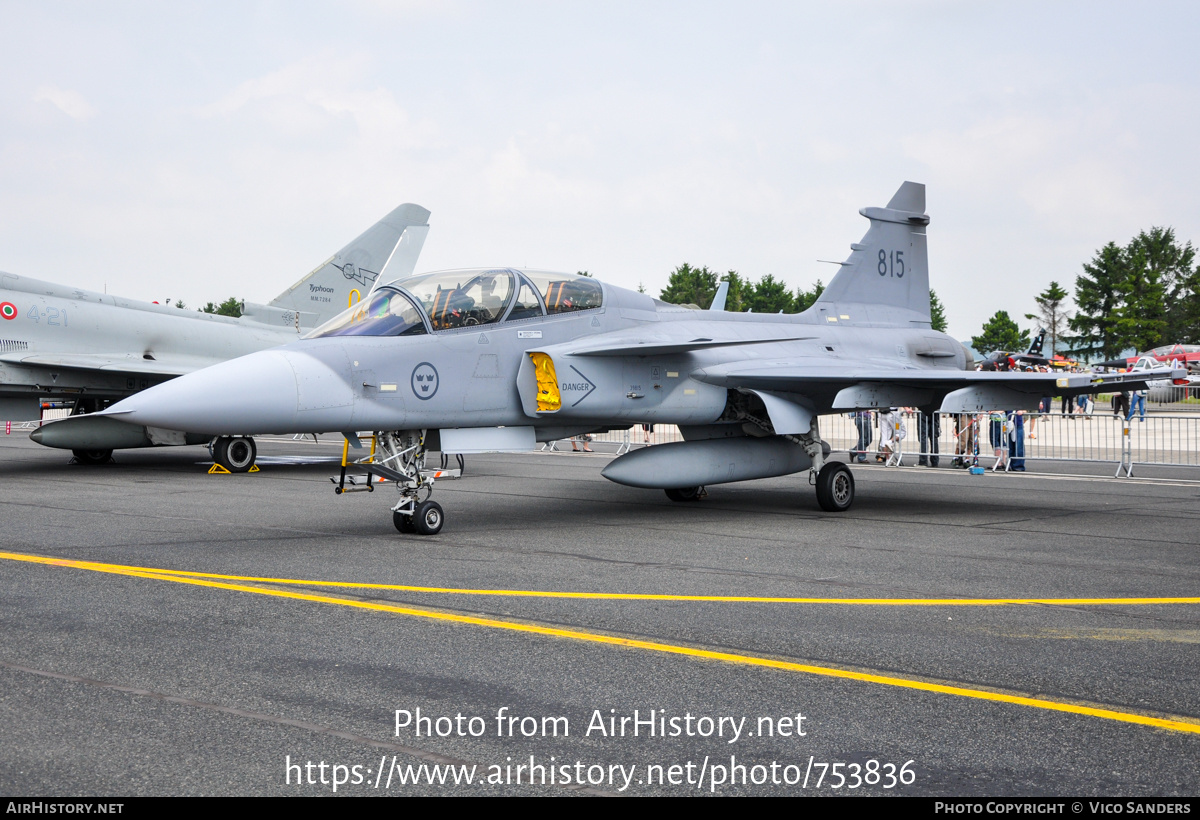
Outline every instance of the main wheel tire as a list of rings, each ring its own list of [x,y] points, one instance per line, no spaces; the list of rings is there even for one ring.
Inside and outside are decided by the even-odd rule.
[[[112,456],[113,450],[109,449],[99,449],[97,450],[74,450],[72,451],[75,458],[79,463],[89,465],[99,465],[108,463]]]
[[[219,437],[213,447],[213,458],[216,463],[233,473],[244,473],[249,471],[254,464],[256,456],[256,445],[253,439],[248,437]]]
[[[396,511],[393,511],[393,521],[394,525],[399,532],[405,534],[412,534],[415,530],[413,516]]]
[[[428,500],[417,505],[415,512],[411,519],[416,532],[423,535],[434,535],[441,531],[444,521],[444,513],[440,505],[436,501]]]
[[[819,505],[824,510],[830,512],[843,512],[850,508],[854,500],[855,488],[854,480],[851,472],[847,466],[839,462],[832,462],[825,465],[818,474],[816,486],[816,492]]]
[[[665,493],[669,499],[675,502],[693,502],[699,500],[702,488],[698,486],[693,487],[666,489]]]

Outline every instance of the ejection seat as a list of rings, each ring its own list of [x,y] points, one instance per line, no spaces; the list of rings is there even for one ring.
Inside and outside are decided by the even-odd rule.
[[[471,312],[475,305],[475,300],[459,289],[438,290],[435,294],[433,302],[429,309],[430,318],[435,330],[442,330],[461,327],[478,323],[478,319],[472,316]]]

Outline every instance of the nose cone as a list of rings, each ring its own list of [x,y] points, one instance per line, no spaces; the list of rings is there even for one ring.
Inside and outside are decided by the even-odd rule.
[[[272,350],[255,353],[194,372],[138,393],[114,405],[104,412],[137,424],[183,431],[218,435],[284,432],[303,432],[298,421],[299,384],[318,382],[348,390],[343,374],[337,374],[327,365],[306,355],[289,351]]]

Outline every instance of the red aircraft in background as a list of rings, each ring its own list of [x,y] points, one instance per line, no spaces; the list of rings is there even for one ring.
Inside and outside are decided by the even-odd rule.
[[[1166,363],[1173,361],[1179,362],[1191,373],[1200,373],[1200,345],[1173,344],[1156,348],[1152,350],[1129,357],[1096,363],[1105,367],[1122,368],[1132,368],[1142,358],[1151,358],[1159,362]]]

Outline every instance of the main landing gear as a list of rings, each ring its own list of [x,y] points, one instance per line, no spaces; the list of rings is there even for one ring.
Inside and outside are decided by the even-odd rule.
[[[256,456],[256,445],[252,437],[235,437],[223,436],[215,439],[210,446],[214,462],[232,473],[246,473],[253,467]]]
[[[109,463],[112,459],[113,450],[109,449],[97,449],[93,450],[73,450],[72,453],[77,463],[87,465],[100,465]]]
[[[827,462],[817,471],[810,473],[810,482],[815,488],[818,503],[823,510],[829,512],[844,512],[852,505],[855,493],[855,484],[851,471],[845,464],[838,462]],[[665,494],[672,501],[681,503],[698,501],[707,496],[705,487],[693,487],[666,489]]]
[[[344,448],[342,467],[340,478],[331,478],[337,494],[356,492],[373,492],[382,480],[394,482],[402,497],[392,508],[393,524],[399,532],[407,534],[436,535],[442,528],[445,518],[442,506],[430,498],[435,480],[441,478],[458,478],[462,470],[425,470],[426,449],[424,429],[376,433],[371,438],[371,451],[364,459],[349,461],[349,440]],[[346,468],[360,468],[366,474],[349,474]]]
[[[828,453],[827,445],[821,440],[817,418],[813,417],[809,433],[793,437],[793,441],[804,448],[811,460],[809,476],[809,484],[815,486],[818,504],[825,512],[843,512],[849,509],[853,502],[855,493],[855,483],[850,470],[845,464],[838,462],[826,462],[825,457]]]
[[[94,466],[112,462],[113,449],[76,449],[71,451],[77,464]],[[93,413],[101,409],[101,400],[94,398],[81,398],[75,401],[70,416]]]
[[[818,503],[823,511],[837,513],[844,512],[852,506],[855,494],[855,481],[848,466],[840,462],[827,462],[826,458],[830,452],[828,445],[821,439],[816,418],[813,418],[808,433],[781,436],[793,446],[803,448],[809,469],[809,484],[815,488]],[[707,496],[705,488],[700,485],[665,489],[665,493],[671,501],[680,503],[697,501]],[[771,460],[770,467],[757,475],[746,476],[750,478],[774,476],[784,474],[775,470],[775,461]],[[750,417],[755,425],[774,433],[767,423]],[[793,464],[804,465],[805,459],[796,454],[787,456],[794,459]]]
[[[694,487],[666,489],[665,493],[670,500],[676,502],[691,502],[698,501],[702,498],[708,496],[703,486],[696,486]]]
[[[851,506],[854,500],[855,488],[854,480],[850,470],[845,464],[838,462],[829,462],[824,465],[816,475],[815,484],[818,503],[823,510],[829,512],[843,512]]]

